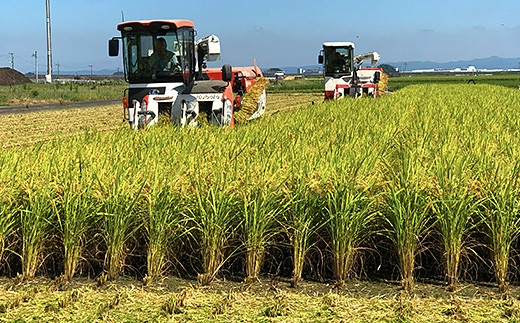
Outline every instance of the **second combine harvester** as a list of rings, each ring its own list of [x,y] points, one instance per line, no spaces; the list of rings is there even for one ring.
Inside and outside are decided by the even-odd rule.
[[[376,65],[380,59],[380,55],[376,52],[367,53],[362,55],[354,56],[354,44],[350,42],[325,42],[318,58],[319,64],[324,64],[325,90],[325,100],[342,98],[347,96],[354,97],[360,97],[364,95],[376,97],[385,92],[387,81],[386,76],[381,68],[363,68],[361,67],[364,60],[371,59],[371,65]]]
[[[243,121],[261,116],[265,112],[266,98],[265,90],[268,81],[263,78],[260,70],[256,65],[249,67],[232,67],[228,65],[218,68],[206,68],[206,61],[216,61],[220,59],[220,42],[218,37],[211,35],[196,42],[193,22],[186,20],[152,20],[120,23],[117,28],[121,33],[121,37],[114,37],[109,42],[109,56],[119,56],[119,38],[122,42],[125,77],[129,86],[123,102],[125,118],[134,129],[149,127],[158,122],[160,117],[164,116],[180,126],[195,126],[202,122],[224,127],[233,126],[236,121]]]

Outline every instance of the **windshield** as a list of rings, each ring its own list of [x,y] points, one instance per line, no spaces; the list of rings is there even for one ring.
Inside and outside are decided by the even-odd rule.
[[[333,47],[327,47],[324,49],[325,55],[325,74],[350,74],[352,71],[352,48],[348,47],[347,48]]]
[[[124,33],[123,38],[125,69],[129,83],[172,82],[183,82],[188,83],[193,74],[193,30],[185,28],[181,28],[176,31],[170,32],[158,32],[154,33],[146,32],[142,32]]]

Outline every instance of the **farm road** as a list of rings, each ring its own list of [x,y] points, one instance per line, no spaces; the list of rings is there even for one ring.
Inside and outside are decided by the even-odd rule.
[[[0,106],[0,115],[21,114],[36,112],[49,111],[65,110],[69,109],[88,108],[97,107],[105,105],[110,105],[119,103],[122,99],[116,99],[114,100],[99,100],[93,101],[71,102],[58,103],[44,104],[28,105],[16,106]]]

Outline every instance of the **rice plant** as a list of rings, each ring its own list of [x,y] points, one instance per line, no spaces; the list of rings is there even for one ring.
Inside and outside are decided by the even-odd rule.
[[[105,242],[106,250],[104,265],[109,280],[115,280],[122,270],[125,263],[125,258],[128,252],[127,243],[139,229],[141,224],[137,219],[138,217],[139,206],[137,205],[143,185],[138,189],[123,183],[123,172],[118,172],[112,187],[108,190],[108,196],[103,200],[100,213],[102,224],[102,236]]]
[[[5,252],[8,247],[10,240],[15,231],[16,225],[15,213],[11,205],[3,202],[0,206],[0,267],[2,264],[3,256]]]
[[[74,185],[70,184],[64,187],[64,193],[57,202],[57,223],[59,234],[62,240],[64,251],[64,278],[69,281],[73,278],[80,262],[87,237],[87,233],[91,230],[97,212],[97,208],[91,192],[92,183],[84,188],[74,187]]]
[[[277,233],[276,228],[276,219],[283,207],[279,203],[279,199],[275,191],[268,189],[264,189],[258,187],[252,190],[248,190],[242,195],[242,199],[240,207],[240,212],[242,219],[242,228],[241,232],[244,246],[246,251],[246,282],[253,282],[257,280],[262,266],[267,246],[271,243],[271,238]]]
[[[485,202],[483,212],[481,212],[482,222],[489,240],[489,246],[492,252],[494,272],[500,291],[504,293],[508,290],[509,280],[508,282],[509,267],[512,249],[512,245],[518,238],[520,234],[520,188],[518,184],[518,179],[520,168],[520,163],[516,162],[510,174],[505,179],[497,179],[498,183],[488,192],[488,196]]]
[[[323,103],[269,116],[225,130],[206,127],[194,129],[176,129],[169,125],[139,132],[121,130],[102,132],[86,130],[75,138],[61,139],[34,146],[16,147],[0,151],[0,190],[7,214],[15,214],[16,225],[4,214],[1,228],[10,246],[9,251],[22,257],[26,277],[32,276],[47,254],[57,255],[67,248],[65,259],[66,275],[72,277],[86,254],[93,263],[104,260],[107,273],[113,280],[127,265],[156,277],[166,270],[178,238],[187,232],[194,244],[183,244],[185,256],[202,262],[201,283],[207,283],[215,278],[230,255],[239,250],[246,250],[246,273],[249,278],[257,277],[266,249],[276,232],[284,232],[282,244],[290,245],[293,263],[293,285],[297,284],[308,261],[308,251],[325,237],[335,253],[335,279],[346,280],[366,236],[383,229],[395,248],[404,288],[412,288],[417,255],[423,250],[423,238],[437,232],[446,258],[446,272],[450,286],[456,286],[461,258],[467,249],[468,238],[486,232],[497,278],[503,290],[507,284],[513,244],[518,238],[516,173],[510,171],[510,164],[519,158],[520,92],[494,86],[412,86],[377,100],[348,100]],[[279,105],[292,100],[289,95],[279,99]],[[272,259],[284,265],[288,259]],[[135,250],[140,252],[132,254],[132,264],[127,256]],[[39,140],[37,135],[24,142]],[[53,264],[47,270],[62,268]],[[477,204],[479,215],[473,215]],[[84,243],[91,236],[93,243]]]
[[[207,285],[215,279],[219,270],[227,259],[225,251],[228,246],[227,242],[233,235],[238,224],[236,221],[237,198],[234,193],[226,190],[226,179],[224,175],[217,179],[215,183],[207,187],[202,184],[201,179],[195,185],[196,197],[191,210],[194,228],[196,235],[200,242],[203,266],[203,273],[199,274],[198,280],[201,285]]]
[[[305,187],[298,187],[297,191],[291,193],[291,196],[283,213],[282,225],[289,238],[291,244],[293,257],[293,273],[291,281],[291,287],[297,287],[302,278],[302,274],[307,254],[315,243],[312,239],[319,229],[328,223],[323,218],[322,209],[319,203],[319,195],[309,190]]]
[[[396,165],[388,166],[389,181],[383,214],[383,220],[387,225],[387,229],[386,234],[393,243],[397,252],[398,261],[401,277],[402,287],[407,291],[413,290],[414,284],[414,273],[416,257],[421,250],[423,239],[431,225],[430,220],[430,203],[424,190],[420,185],[418,178],[419,166],[416,157],[400,149],[397,153]]]
[[[189,229],[187,227],[188,219],[183,208],[183,202],[164,182],[158,182],[153,186],[150,198],[148,209],[146,214],[144,227],[146,232],[147,240],[147,281],[150,282],[154,281],[165,272],[169,257],[175,245],[181,238],[187,234]]]
[[[434,172],[436,176],[439,190],[433,204],[433,210],[436,220],[436,227],[439,233],[444,253],[446,274],[449,291],[455,291],[458,285],[459,271],[461,256],[465,250],[468,236],[477,223],[472,220],[479,202],[475,196],[469,190],[465,173],[467,158],[454,153],[448,155],[441,152],[439,158],[436,162]]]
[[[20,233],[22,238],[22,249],[21,253],[22,263],[22,277],[28,280],[34,277],[43,259],[42,253],[50,233],[51,216],[53,215],[52,200],[53,195],[52,190],[48,185],[42,187],[28,188],[27,190],[23,208],[18,213],[18,225],[20,229]]]
[[[376,212],[371,208],[375,200],[367,196],[364,191],[347,184],[330,191],[327,197],[327,211],[329,219],[327,226],[332,244],[333,265],[335,280],[341,284],[353,275],[353,267],[357,256],[364,241],[369,235],[374,233],[374,226],[376,218]]]

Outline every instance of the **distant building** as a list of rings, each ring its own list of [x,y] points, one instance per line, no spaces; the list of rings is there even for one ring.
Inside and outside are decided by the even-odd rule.
[[[485,70],[479,70],[474,66],[470,66],[467,68],[456,68],[452,69],[446,68],[427,69],[423,69],[413,70],[407,73],[475,73],[481,71],[487,71]]]
[[[303,74],[318,74],[322,73],[321,69],[317,68],[313,69],[307,69],[303,71]]]

